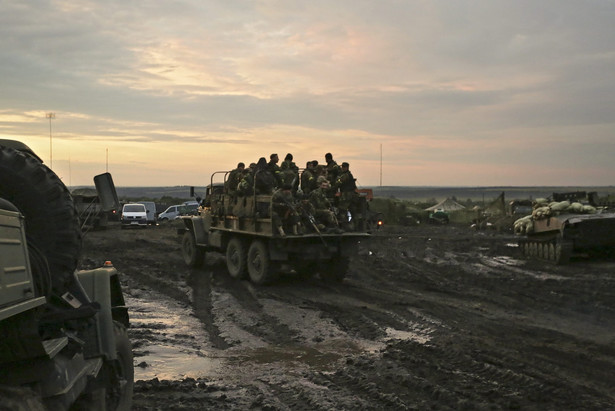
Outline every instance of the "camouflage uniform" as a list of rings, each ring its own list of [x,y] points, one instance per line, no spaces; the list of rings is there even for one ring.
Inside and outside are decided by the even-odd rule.
[[[335,188],[340,191],[340,195],[339,208],[342,210],[348,210],[350,206],[355,200],[358,196],[356,189],[356,185],[355,180],[351,172],[347,169],[341,171],[335,183]]]
[[[356,224],[360,218],[359,196],[356,190],[356,180],[348,168],[349,167],[348,163],[344,162],[341,167],[341,171],[335,183],[336,189],[340,191],[340,196],[338,204],[340,215],[345,216],[346,217],[349,211],[352,218]],[[343,221],[347,221],[345,217]]]
[[[261,157],[256,165],[256,169],[254,177],[255,180],[256,194],[263,194],[268,195],[272,194],[273,190],[277,186],[277,182],[273,174],[269,170],[269,166],[265,159],[266,158]]]
[[[281,187],[281,183],[282,181],[280,173],[281,173],[280,168],[277,164],[279,160],[277,154],[272,154],[270,157],[270,161],[266,164],[266,168],[271,174],[274,178],[275,179],[274,188]]]
[[[244,171],[243,163],[240,163],[237,168],[231,171],[225,184],[226,192],[231,195],[235,195],[237,192],[239,184],[243,178]]]
[[[308,195],[314,186],[316,181],[316,177],[314,176],[314,172],[315,171],[310,168],[306,168],[301,174],[301,192],[302,190],[304,195]]]
[[[253,167],[251,167],[245,171],[242,179],[239,183],[237,187],[237,194],[241,196],[246,196],[254,194],[254,171]]]
[[[291,185],[294,193],[296,191],[299,184],[299,169],[296,165],[292,160],[292,157],[289,153],[286,158],[282,163],[280,167],[280,179],[281,185]]]
[[[327,227],[333,228],[337,226],[337,220],[331,208],[331,203],[327,197],[326,189],[321,187],[320,187],[310,192],[309,197],[310,202],[314,208],[314,215],[316,219],[319,223],[323,224]]]
[[[335,182],[341,170],[339,165],[334,161],[331,154],[327,153],[325,156],[326,162],[326,174],[327,180],[331,182]]]
[[[272,196],[272,218],[274,226],[281,235],[285,235],[285,230],[291,230],[294,235],[299,234],[298,222],[299,224],[299,217],[296,210],[295,200],[292,194],[290,185],[286,185],[275,191]]]

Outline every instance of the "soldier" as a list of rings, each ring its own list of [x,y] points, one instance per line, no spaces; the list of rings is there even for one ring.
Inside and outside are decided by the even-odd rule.
[[[256,163],[251,163],[248,169],[244,171],[243,177],[238,185],[237,190],[237,195],[244,196],[250,195],[254,194],[254,175],[256,167]]]
[[[288,230],[292,231],[292,234],[297,235],[300,233],[300,218],[296,209],[295,199],[292,194],[292,187],[290,184],[286,184],[275,191],[272,197],[272,216],[273,224],[280,236],[285,236]]]
[[[237,193],[238,186],[242,179],[244,174],[245,168],[245,163],[241,162],[237,164],[237,168],[233,170],[229,173],[227,181],[225,183],[225,188],[227,193],[233,196]]]
[[[326,180],[326,170],[324,166],[325,165],[320,165],[317,160],[313,160],[312,162],[312,166],[314,177],[311,184],[310,185],[310,191],[312,191],[318,188],[319,188],[318,177],[323,176]]]
[[[313,161],[308,161],[304,170],[301,175],[301,189],[304,195],[308,195],[310,191],[315,188],[317,176],[315,176],[314,171],[314,166]]]
[[[269,172],[274,176],[276,182],[274,187],[276,188],[281,186],[281,184],[280,167],[276,164],[280,161],[279,160],[278,154],[274,153],[270,155],[270,161],[267,163],[266,167]]]
[[[343,161],[341,168],[341,170],[335,183],[335,189],[340,191],[340,196],[338,206],[340,215],[347,216],[349,211],[353,221],[359,218],[358,206],[359,196],[356,190],[356,181],[349,169],[349,163]]]
[[[281,181],[282,185],[289,184],[292,186],[293,192],[296,192],[299,184],[299,177],[298,173],[299,169],[293,161],[293,155],[289,152],[285,157],[285,158],[280,167],[280,171]]]
[[[268,164],[265,158],[261,157],[256,165],[255,177],[254,175],[256,190],[256,194],[272,194],[275,187],[277,186],[275,176],[269,171]],[[277,155],[274,156],[277,158]]]
[[[326,176],[328,181],[331,182],[335,182],[340,171],[340,168],[336,162],[334,161],[331,153],[327,153],[325,154],[326,166]]]
[[[332,230],[338,228],[337,220],[333,211],[331,203],[327,197],[327,192],[331,186],[324,176],[320,176],[318,179],[319,187],[316,189],[310,192],[309,197],[310,202],[314,208],[314,216],[318,223],[322,224],[322,228],[327,228]]]

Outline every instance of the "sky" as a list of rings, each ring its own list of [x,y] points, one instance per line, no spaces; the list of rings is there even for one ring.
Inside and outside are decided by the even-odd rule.
[[[348,161],[359,186],[470,186],[615,185],[615,0],[217,0],[0,1],[0,139],[17,139],[29,145],[69,186],[92,185],[94,175],[109,171],[117,186],[144,186],[207,185],[213,172],[233,169],[238,162],[251,163],[277,152],[282,160],[290,152],[301,168],[310,160],[324,161],[324,153],[331,152],[338,163]]]

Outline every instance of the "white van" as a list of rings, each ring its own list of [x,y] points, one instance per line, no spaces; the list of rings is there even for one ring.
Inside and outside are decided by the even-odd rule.
[[[180,215],[182,207],[185,207],[182,205],[173,205],[169,207],[163,212],[158,215],[158,219],[159,221],[163,221],[172,220],[176,218]]]
[[[147,218],[147,211],[145,205],[141,204],[132,203],[128,203],[123,206],[121,218],[121,227],[122,229],[127,226],[146,227],[148,223]]]
[[[147,220],[148,224],[152,225],[156,225],[157,220],[156,213],[156,206],[154,202],[141,201],[143,202],[138,202],[138,204],[142,204],[146,207],[147,215]]]

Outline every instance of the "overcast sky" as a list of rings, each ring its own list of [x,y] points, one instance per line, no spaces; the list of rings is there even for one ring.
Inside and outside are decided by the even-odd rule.
[[[206,185],[212,172],[231,169],[240,161],[251,163],[276,151],[282,159],[289,151],[302,168],[307,160],[324,161],[324,154],[331,151],[338,162],[348,161],[360,186],[387,185],[491,186],[496,185],[615,185],[615,0],[445,0],[309,0],[42,1],[0,0],[0,138],[20,139],[30,146],[69,185],[91,185],[94,174],[110,171],[117,186]],[[56,119],[45,118],[52,111]]]

